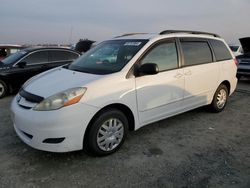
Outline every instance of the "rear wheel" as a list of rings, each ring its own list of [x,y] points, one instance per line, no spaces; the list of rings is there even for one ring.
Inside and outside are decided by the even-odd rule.
[[[0,81],[0,98],[2,98],[6,95],[7,91],[7,86],[5,82],[1,80]]]
[[[101,113],[94,121],[90,128],[90,129],[87,134],[87,138],[85,146],[89,152],[95,155],[102,156],[107,155],[113,153],[119,149],[123,143],[128,131],[128,121],[126,117],[121,111],[114,109],[108,109]]]
[[[220,112],[225,108],[228,98],[228,88],[223,84],[221,84],[216,91],[214,95],[213,100],[210,106],[212,111],[215,112]]]

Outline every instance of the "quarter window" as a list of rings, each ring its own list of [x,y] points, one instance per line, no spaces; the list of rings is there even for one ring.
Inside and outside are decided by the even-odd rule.
[[[47,63],[48,61],[48,52],[46,51],[38,51],[40,52],[35,52],[29,55],[22,60],[22,62],[26,62],[27,64],[28,65],[42,63]]]
[[[203,41],[193,41],[195,42],[189,41],[182,41],[181,44],[183,52],[185,65],[186,66],[200,64],[209,63],[213,61],[212,58],[212,54],[209,46],[207,42]]]
[[[215,56],[217,61],[220,61],[232,59],[232,57],[229,51],[226,46],[222,41],[216,40],[210,40],[210,42],[214,51]]]
[[[160,44],[155,47],[145,56],[141,62],[141,64],[152,63],[154,63],[158,65],[159,69],[159,71],[163,71],[177,68],[178,66],[178,60],[176,46],[174,42],[167,42],[169,43],[164,43]]]

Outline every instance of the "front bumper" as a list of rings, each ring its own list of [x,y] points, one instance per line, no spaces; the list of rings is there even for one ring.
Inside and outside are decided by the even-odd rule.
[[[86,104],[80,103],[52,111],[35,111],[31,109],[26,109],[18,105],[15,97],[11,104],[11,108],[12,118],[15,130],[17,134],[23,142],[34,148],[41,150],[53,152],[67,152],[71,151],[80,150],[83,148],[83,144],[84,134],[88,124],[92,118],[96,113],[99,109],[95,107]],[[52,143],[47,143],[46,140],[55,140],[60,142]]]

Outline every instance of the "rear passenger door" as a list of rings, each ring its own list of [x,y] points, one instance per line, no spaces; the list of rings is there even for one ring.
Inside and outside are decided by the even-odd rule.
[[[186,110],[206,104],[210,101],[214,94],[214,92],[218,85],[218,81],[220,70],[219,66],[214,60],[213,54],[209,43],[206,39],[192,38],[181,38],[180,41],[183,57],[183,72],[185,79],[185,90],[183,103],[182,107]]]
[[[53,49],[55,50],[50,50],[49,53],[49,62],[50,62],[48,66],[49,67],[45,67],[48,69],[64,65],[68,63],[70,63],[74,60],[78,58],[80,55],[76,53],[70,51],[64,50],[59,50]]]

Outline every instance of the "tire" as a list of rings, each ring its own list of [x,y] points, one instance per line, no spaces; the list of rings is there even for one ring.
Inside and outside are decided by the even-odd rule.
[[[7,93],[7,89],[8,91],[6,83],[4,81],[0,80],[0,98],[3,98]]]
[[[225,107],[227,103],[228,99],[228,88],[223,84],[221,84],[217,89],[214,95],[212,103],[210,104],[210,108],[212,111],[213,112],[217,113],[222,111]]]
[[[128,129],[128,121],[125,115],[120,111],[116,109],[107,109],[99,114],[95,119],[93,123],[89,125],[91,126],[86,136],[86,140],[84,144],[84,146],[88,153],[98,156],[103,156],[111,154],[117,151],[122,145],[127,135]]]

